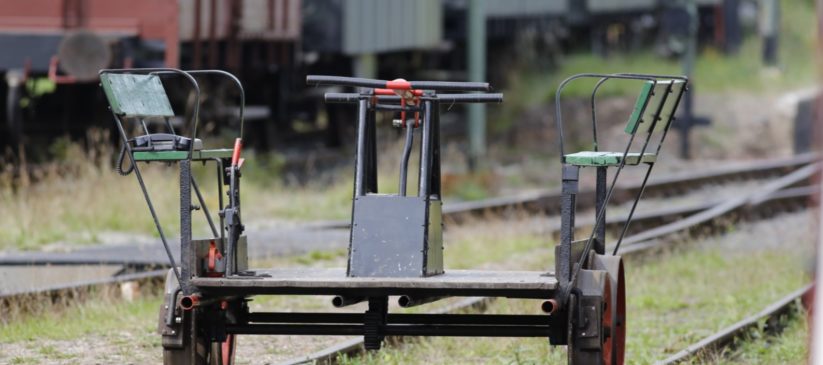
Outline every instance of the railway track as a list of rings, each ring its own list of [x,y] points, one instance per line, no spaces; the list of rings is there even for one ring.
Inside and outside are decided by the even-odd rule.
[[[816,189],[808,185],[811,177],[820,170],[819,164],[807,162],[778,167],[771,171],[759,170],[757,177],[783,175],[761,185],[755,191],[722,201],[695,204],[672,208],[665,208],[635,216],[635,231],[624,240],[624,249],[620,251],[624,256],[648,254],[672,241],[667,238],[673,235],[690,234],[696,231],[706,232],[696,227],[723,227],[732,222],[761,219],[779,212],[799,209]],[[113,285],[126,281],[151,281],[160,279],[167,270],[147,265],[143,271],[126,273],[110,278],[100,278],[75,285],[56,285],[33,292],[21,292],[11,295],[0,295],[0,300],[13,300],[15,295],[31,295],[103,285]],[[354,339],[337,344],[314,353],[291,360],[288,364],[317,363],[330,362],[342,353],[354,356],[362,351],[362,339]],[[729,329],[725,334],[714,336],[688,348],[681,361],[701,352],[727,345],[761,321],[751,320],[752,324],[744,325],[742,321],[738,329]],[[435,313],[446,313],[472,311],[483,311],[493,300],[488,298],[468,298],[440,310]],[[790,305],[781,300],[781,305],[769,306],[770,312],[761,312],[759,320],[773,312],[775,316],[785,312],[785,307]],[[703,180],[705,185],[718,181],[731,181],[743,179],[733,175],[717,176],[720,180]],[[609,219],[609,225],[617,226],[624,220],[618,216]],[[516,208],[511,204],[494,212],[499,214]],[[478,211],[471,214],[487,217],[489,213],[482,213]],[[662,196],[667,196],[661,191]]]
[[[775,301],[761,311],[715,333],[696,343],[691,345],[666,359],[657,363],[657,365],[670,365],[684,363],[704,355],[718,351],[723,348],[733,345],[736,340],[743,339],[752,330],[768,330],[780,328],[776,323],[782,316],[786,315],[799,306],[799,301],[813,290],[813,286],[809,284]]]
[[[818,157],[812,153],[789,158],[743,163],[723,168],[693,173],[666,176],[648,183],[644,197],[670,197],[706,186],[728,182],[781,177],[762,187],[757,194],[729,200],[702,202],[641,212],[634,216],[631,228],[624,242],[624,252],[641,251],[659,244],[655,238],[696,227],[709,228],[729,223],[713,219],[718,216],[728,216],[733,219],[750,218],[745,215],[763,215],[798,206],[815,191],[807,184],[815,169],[811,164]],[[10,300],[17,296],[76,289],[136,280],[155,280],[162,277],[167,264],[160,249],[144,248],[144,251],[156,253],[154,258],[141,256],[117,247],[107,247],[98,253],[82,250],[72,253],[40,253],[5,256],[0,256],[0,277],[3,267],[24,266],[41,267],[45,265],[124,265],[122,273],[107,277],[94,277],[69,283],[56,283],[29,290],[24,289],[0,291],[0,299]],[[560,195],[556,190],[513,197],[495,198],[483,201],[452,204],[445,207],[444,215],[450,222],[462,222],[468,219],[482,219],[527,213],[549,214],[558,208]],[[628,184],[617,187],[614,202],[619,203],[637,192],[639,185]],[[313,230],[331,233],[348,228],[348,222],[332,222],[312,225]],[[619,229],[625,221],[626,215],[607,216],[606,229]],[[581,189],[578,202],[579,209],[586,209],[593,200],[585,198],[595,192]],[[583,227],[592,225],[595,219],[581,217],[578,224]],[[559,224],[552,222],[545,230],[557,233]],[[283,254],[269,251],[269,255]]]
[[[785,207],[790,200],[796,203],[798,198],[806,201],[818,189],[810,187],[789,188],[809,178],[820,171],[820,163],[812,163],[804,166],[778,179],[764,185],[752,193],[742,195],[717,204],[681,220],[644,231],[628,237],[624,240],[624,248],[620,252],[624,257],[645,255],[673,241],[663,238],[675,234],[695,232],[696,228],[710,226],[714,220],[735,215],[732,219],[749,219],[761,216],[770,216],[776,213],[779,206]],[[728,345],[765,319],[775,318],[785,312],[801,296],[810,288],[805,287],[774,303],[756,315],[750,317],[680,352],[661,364],[680,363],[702,352]],[[356,356],[363,351],[363,340],[358,338],[333,345],[306,356],[301,356],[282,363],[291,365],[304,364],[329,363],[341,355]],[[492,302],[495,298],[467,298],[455,304],[442,308],[434,313],[450,313],[470,311],[481,311]]]

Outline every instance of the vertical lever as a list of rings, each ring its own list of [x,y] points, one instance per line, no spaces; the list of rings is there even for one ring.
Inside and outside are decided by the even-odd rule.
[[[242,139],[237,138],[234,146],[229,173],[229,204],[224,211],[225,224],[228,231],[228,236],[226,248],[226,276],[230,276],[234,274],[236,269],[236,252],[237,245],[244,228],[241,221],[239,189],[240,167],[242,160],[240,157],[242,148]]]
[[[406,132],[406,136],[400,168],[399,193],[400,196],[407,196],[407,181],[408,167],[413,141],[413,135],[415,124],[415,120],[401,120],[405,124]]]

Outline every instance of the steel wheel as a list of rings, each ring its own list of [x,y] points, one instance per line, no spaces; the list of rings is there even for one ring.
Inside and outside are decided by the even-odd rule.
[[[196,311],[184,311],[182,315],[182,324],[180,328],[184,331],[183,336],[183,346],[179,348],[164,347],[163,352],[163,365],[209,365],[208,358],[209,353],[208,348],[208,344],[204,336],[198,334],[196,326]]]
[[[212,343],[209,363],[212,365],[234,365],[234,361],[236,345],[236,335],[227,335],[226,341],[220,342],[216,342]]]

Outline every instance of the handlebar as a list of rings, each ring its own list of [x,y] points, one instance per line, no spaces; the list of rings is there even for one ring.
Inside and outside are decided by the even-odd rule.
[[[437,94],[429,96],[424,96],[420,98],[423,100],[435,100],[447,103],[503,103],[503,93],[491,93],[489,94]],[[366,94],[352,93],[325,93],[325,103],[341,103],[345,104],[352,103],[356,103],[360,100],[374,97],[379,102],[395,103],[400,101],[400,96],[385,96],[381,95],[375,96],[371,96]]]
[[[482,82],[462,82],[440,81],[407,81],[398,79],[391,81],[361,78],[336,76],[312,75],[307,75],[306,82],[309,86],[329,85],[359,87],[370,88],[383,88],[397,90],[405,90],[416,89],[438,91],[490,91],[491,87],[488,83]]]

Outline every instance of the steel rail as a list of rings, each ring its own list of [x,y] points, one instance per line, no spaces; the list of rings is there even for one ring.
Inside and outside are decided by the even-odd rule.
[[[648,183],[644,192],[644,198],[677,195],[677,191],[697,189],[706,185],[739,179],[763,178],[785,174],[820,159],[816,153],[807,153],[787,158],[770,159],[740,163],[728,166],[684,173],[676,173],[653,179]],[[561,194],[559,189],[528,192],[514,196],[492,198],[481,200],[444,204],[443,211],[444,219],[450,222],[461,222],[470,217],[485,217],[495,214],[499,215],[512,211],[519,211],[548,213],[559,212]],[[626,202],[638,192],[641,185],[637,182],[616,185],[613,201],[614,205]],[[582,188],[577,195],[577,209],[593,209],[595,192],[593,188]],[[320,227],[328,229],[343,229],[350,228],[350,221],[341,220],[326,222]]]
[[[749,331],[753,329],[764,329],[760,324],[768,323],[788,312],[796,305],[798,300],[812,291],[813,285],[809,284],[772,303],[761,311],[715,333],[693,344],[662,361],[655,363],[659,365],[679,364],[704,355],[711,352],[716,352],[721,349],[733,344],[739,339],[744,338]]]
[[[160,279],[167,275],[169,269],[163,269],[159,270],[144,271],[132,273],[122,274],[110,277],[89,280],[78,283],[59,284],[28,291],[13,291],[0,293],[0,300],[6,300],[25,295],[35,295],[44,294],[67,290],[75,290],[88,287],[121,283],[125,282]]]
[[[625,239],[623,242],[626,246],[636,243],[647,241],[677,232],[702,223],[710,221],[718,217],[741,208],[746,207],[756,206],[765,201],[771,195],[782,189],[787,188],[802,181],[807,180],[820,171],[820,163],[812,163],[774,181],[769,182],[753,193],[741,195],[728,200],[709,209],[672,223],[658,227],[652,229]],[[614,254],[616,254],[619,246],[614,248]]]

